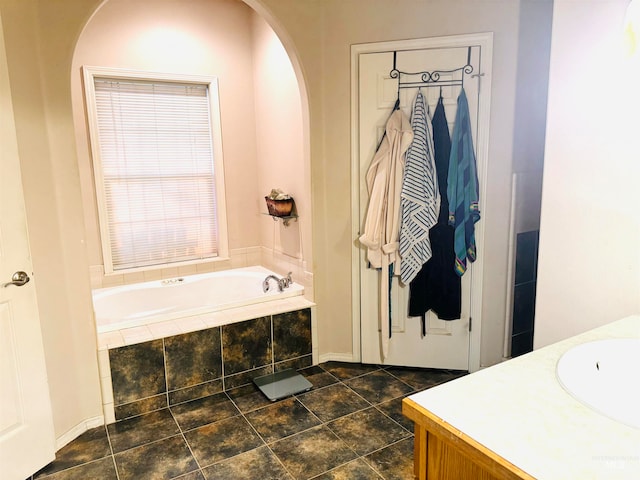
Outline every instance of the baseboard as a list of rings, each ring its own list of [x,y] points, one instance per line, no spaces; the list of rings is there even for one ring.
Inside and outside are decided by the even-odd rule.
[[[62,448],[72,441],[85,432],[90,429],[104,424],[104,416],[100,415],[95,417],[90,418],[80,423],[56,439],[56,452]]]
[[[347,362],[352,363],[356,363],[352,354],[342,353],[327,353],[319,355],[319,363],[322,363],[330,361]]]

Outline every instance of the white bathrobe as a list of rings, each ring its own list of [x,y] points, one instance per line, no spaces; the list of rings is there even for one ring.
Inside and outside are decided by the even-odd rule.
[[[363,228],[363,233],[359,239],[362,244],[367,247],[367,258],[373,268],[381,268],[380,297],[380,324],[382,352],[383,359],[388,355],[389,335],[389,265],[394,265],[394,275],[400,274],[399,235],[401,221],[400,200],[404,168],[404,156],[413,139],[413,134],[409,119],[399,108],[393,112],[386,124],[386,133],[378,149],[366,174],[366,178],[369,200]]]

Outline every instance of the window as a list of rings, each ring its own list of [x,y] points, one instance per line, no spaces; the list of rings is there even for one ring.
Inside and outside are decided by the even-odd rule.
[[[102,243],[105,273],[145,267],[197,261],[227,255],[219,110],[216,78],[174,77],[149,78],[146,74],[85,67],[85,87]]]

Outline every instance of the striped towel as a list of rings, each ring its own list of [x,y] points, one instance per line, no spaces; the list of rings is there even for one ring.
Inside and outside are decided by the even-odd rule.
[[[412,281],[427,261],[431,258],[432,252],[429,237],[429,229],[437,223],[440,201],[434,157],[434,151],[433,140],[429,115],[422,92],[418,91],[414,105],[411,122],[414,134],[414,138],[407,152],[401,194],[402,225],[400,231],[401,280],[406,286]]]
[[[468,104],[464,88],[458,96],[458,103],[452,138],[452,146],[450,156],[447,193],[449,204],[449,225],[454,226],[454,249],[456,258],[454,268],[455,272],[461,277],[467,269],[467,259],[472,263],[476,258],[475,228],[474,224],[480,220],[479,203],[479,189],[476,162],[472,138]]]

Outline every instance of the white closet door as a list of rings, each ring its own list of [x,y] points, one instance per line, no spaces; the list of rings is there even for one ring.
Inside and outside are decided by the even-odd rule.
[[[387,357],[382,360],[378,309],[380,272],[367,268],[365,249],[361,249],[360,270],[361,355],[365,363],[465,370],[469,369],[471,279],[473,267],[469,268],[462,280],[462,313],[460,319],[452,321],[439,320],[431,311],[426,315],[427,335],[421,336],[421,317],[408,317],[409,287],[401,284],[397,277],[393,277],[391,298],[392,314],[392,334]],[[392,79],[389,74],[393,64],[393,52],[360,54],[359,59],[359,129],[360,225],[363,225],[368,199],[365,176],[397,96],[397,79]],[[456,69],[467,63],[468,47],[454,47],[397,51],[397,69],[409,72]],[[468,98],[474,139],[476,139],[479,79],[465,74],[464,87]],[[460,86],[443,86],[442,90],[447,118],[452,132],[457,105],[457,97],[460,91]],[[400,107],[409,116],[418,89],[402,89],[400,93]],[[441,89],[431,87],[422,90],[433,114]],[[477,47],[472,49],[471,65],[479,65],[480,51]],[[448,75],[442,74],[441,79],[446,80]]]

